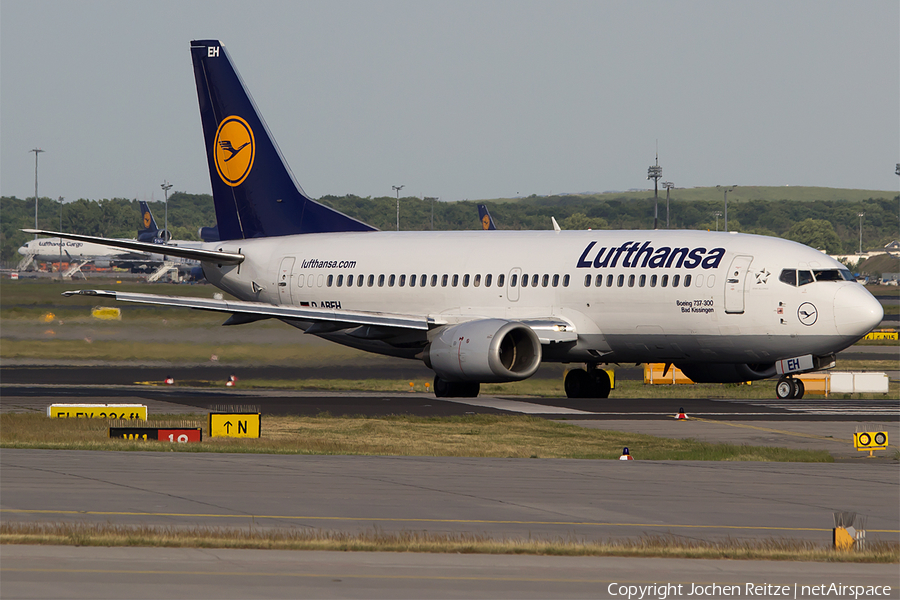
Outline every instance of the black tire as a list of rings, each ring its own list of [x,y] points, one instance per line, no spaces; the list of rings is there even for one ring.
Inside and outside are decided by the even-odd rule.
[[[450,397],[450,392],[451,386],[450,382],[445,381],[437,376],[435,376],[433,386],[435,397],[439,398],[446,397]]]
[[[778,381],[776,385],[776,395],[778,399],[789,399],[793,398],[794,392],[795,389],[791,378],[783,376]]]
[[[802,399],[805,392],[805,387],[801,379],[793,378],[794,392],[792,399]]]
[[[592,387],[592,398],[608,398],[611,390],[611,381],[608,373],[602,369],[595,369],[591,372],[593,385]]]
[[[566,394],[568,398],[585,398],[589,397],[590,391],[593,386],[593,382],[591,378],[584,369],[573,369],[566,374],[564,385]]]

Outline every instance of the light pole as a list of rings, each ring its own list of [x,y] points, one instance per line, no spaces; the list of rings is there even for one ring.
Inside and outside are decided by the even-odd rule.
[[[164,183],[160,185],[164,192],[165,196],[165,214],[164,229],[165,233],[163,235],[164,238],[169,238],[169,232],[167,224],[167,207],[168,209],[167,200],[168,191],[172,188],[172,184],[171,184],[164,180]],[[165,243],[169,240],[164,239]]]
[[[667,214],[666,227],[668,230],[670,226],[669,223],[669,194],[671,189],[674,188],[674,183],[670,182],[671,181],[666,181],[661,184],[666,188],[666,208]]]
[[[39,153],[46,152],[36,147],[28,152],[35,152],[35,223],[34,228],[38,230],[38,157]],[[35,238],[36,240],[38,236],[36,233]]]
[[[862,255],[862,220],[866,212],[859,212],[857,216],[859,217],[859,254]]]
[[[62,238],[59,238],[59,262],[58,271],[60,278],[61,282],[63,278],[62,263]],[[62,232],[62,208],[64,199],[61,195],[58,199],[59,203],[59,231]]]
[[[654,179],[654,197],[655,201],[654,218],[654,230],[658,228],[658,181],[662,175],[662,169],[658,164],[658,152],[656,158],[656,165],[648,167],[648,174],[647,179]]]
[[[716,211],[715,210],[714,215],[716,218],[716,230],[718,233],[718,220],[721,215],[722,217],[722,212],[720,211]]]
[[[397,231],[399,231],[399,191],[403,189],[406,185],[402,185],[398,186],[392,186],[392,189],[396,191],[397,197]]]
[[[724,231],[728,232],[728,222],[727,199],[727,194],[732,191],[738,186],[736,184],[731,186],[725,186],[717,185],[716,188],[728,188],[724,190],[724,205],[725,203],[724,212]]]

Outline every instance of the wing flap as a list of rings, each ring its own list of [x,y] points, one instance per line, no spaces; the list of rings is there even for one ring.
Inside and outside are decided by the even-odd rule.
[[[120,301],[154,305],[171,306],[257,317],[256,321],[263,318],[281,318],[339,325],[343,328],[359,325],[421,330],[428,330],[431,322],[429,318],[423,316],[303,307],[283,306],[255,302],[160,295],[102,290],[76,290],[64,292],[63,296],[83,295],[110,298]],[[244,321],[239,316],[234,322]]]

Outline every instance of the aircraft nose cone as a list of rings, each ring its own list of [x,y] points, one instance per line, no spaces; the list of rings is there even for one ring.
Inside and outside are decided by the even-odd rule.
[[[835,293],[834,304],[834,317],[837,331],[841,335],[862,337],[881,323],[884,315],[883,308],[876,298],[867,290],[860,285],[845,285]]]

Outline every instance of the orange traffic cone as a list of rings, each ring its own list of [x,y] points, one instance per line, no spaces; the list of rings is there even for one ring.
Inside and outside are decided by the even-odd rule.
[[[630,455],[629,450],[626,446],[624,449],[623,447],[623,452],[619,459],[620,460],[633,460],[633,457]]]
[[[677,420],[688,420],[689,418],[684,411],[684,407],[680,408],[679,407],[679,411],[678,415],[674,418]]]

